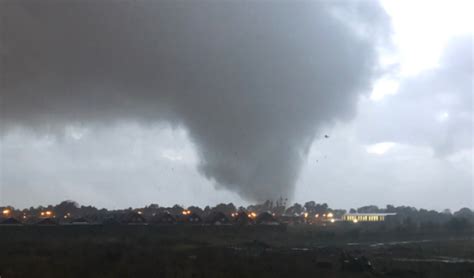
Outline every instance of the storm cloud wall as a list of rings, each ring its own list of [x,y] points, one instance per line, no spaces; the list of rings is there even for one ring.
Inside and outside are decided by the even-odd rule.
[[[3,134],[18,126],[33,129],[41,133],[57,133],[69,125],[102,126],[128,121],[143,123],[166,121],[185,128],[196,147],[200,160],[198,170],[218,186],[238,193],[246,199],[258,201],[292,196],[295,182],[310,146],[324,124],[353,117],[359,95],[370,91],[370,85],[377,72],[377,47],[385,41],[389,30],[386,16],[377,2],[271,1],[119,1],[3,1],[0,8],[1,26],[1,122]]]

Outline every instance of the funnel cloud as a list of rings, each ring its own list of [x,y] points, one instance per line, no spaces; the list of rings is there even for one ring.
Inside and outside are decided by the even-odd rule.
[[[185,128],[195,146],[199,159],[199,171],[218,186],[237,193],[247,200],[258,201],[293,196],[294,185],[312,142],[325,134],[321,126],[354,117],[358,96],[369,91],[371,83],[377,73],[377,48],[386,41],[389,29],[387,17],[377,2],[362,1],[340,4],[327,1],[119,1],[3,1],[0,8],[1,26],[1,122],[3,135],[16,127],[32,129],[41,134],[60,134],[66,127],[77,124],[105,128],[109,125],[132,121],[142,124],[165,122]]]

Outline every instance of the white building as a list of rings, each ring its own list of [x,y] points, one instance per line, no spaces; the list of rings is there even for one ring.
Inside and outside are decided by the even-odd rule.
[[[346,213],[342,218],[343,221],[360,222],[378,222],[385,221],[386,216],[392,216],[397,214],[395,213]]]

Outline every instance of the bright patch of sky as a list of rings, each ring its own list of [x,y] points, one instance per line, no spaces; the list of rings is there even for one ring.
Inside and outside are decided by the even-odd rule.
[[[437,67],[439,62],[440,56],[448,41],[454,37],[473,32],[474,20],[472,13],[474,9],[474,1],[464,0],[445,1],[427,0],[405,1],[382,0],[381,2],[384,8],[391,18],[393,30],[393,36],[392,38],[396,48],[396,52],[389,54],[385,54],[381,58],[380,63],[384,66],[397,65],[400,70],[389,78],[385,77],[375,83],[370,99],[377,102],[386,96],[395,94],[398,88],[398,84],[401,78],[416,75],[423,71]]]
[[[394,142],[383,142],[371,145],[370,145],[366,147],[366,151],[371,154],[382,155],[389,151],[391,149],[396,145]]]
[[[379,79],[373,86],[373,90],[370,99],[374,101],[378,101],[384,98],[385,96],[390,95],[396,94],[398,90],[399,86],[399,82],[395,80],[383,78],[384,79]]]
[[[437,119],[438,121],[442,123],[442,122],[446,122],[449,118],[449,113],[447,112],[442,112],[438,115]]]

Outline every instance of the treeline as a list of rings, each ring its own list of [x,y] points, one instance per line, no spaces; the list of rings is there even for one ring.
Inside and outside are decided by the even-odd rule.
[[[163,214],[180,215],[184,211],[190,211],[204,217],[218,212],[229,216],[237,212],[253,212],[257,214],[268,212],[277,217],[311,217],[317,214],[323,214],[332,213],[336,219],[341,218],[347,210],[330,208],[325,202],[321,204],[311,201],[302,204],[296,203],[290,206],[286,206],[287,199],[280,199],[274,202],[270,201],[245,207],[237,207],[231,203],[226,204],[222,203],[213,207],[207,206],[203,208],[196,206],[185,207],[180,205],[175,205],[171,207],[162,207],[157,204],[153,204],[140,208],[130,208],[119,210],[98,209],[92,206],[81,206],[76,202],[68,200],[55,205],[32,207],[28,209],[16,209],[10,206],[0,207],[2,213],[1,218],[13,217],[27,223],[36,221],[40,218],[53,217],[61,221],[68,221],[72,219],[85,218],[93,222],[99,222],[115,216],[132,212],[138,213],[145,218],[151,218],[156,215]],[[371,205],[349,210],[350,213],[396,213],[396,216],[390,217],[390,221],[386,221],[385,225],[393,228],[409,230],[430,230],[447,227],[456,230],[465,230],[474,228],[474,212],[467,207],[454,212],[447,209],[441,212],[406,206],[399,206],[387,205],[384,209]]]

